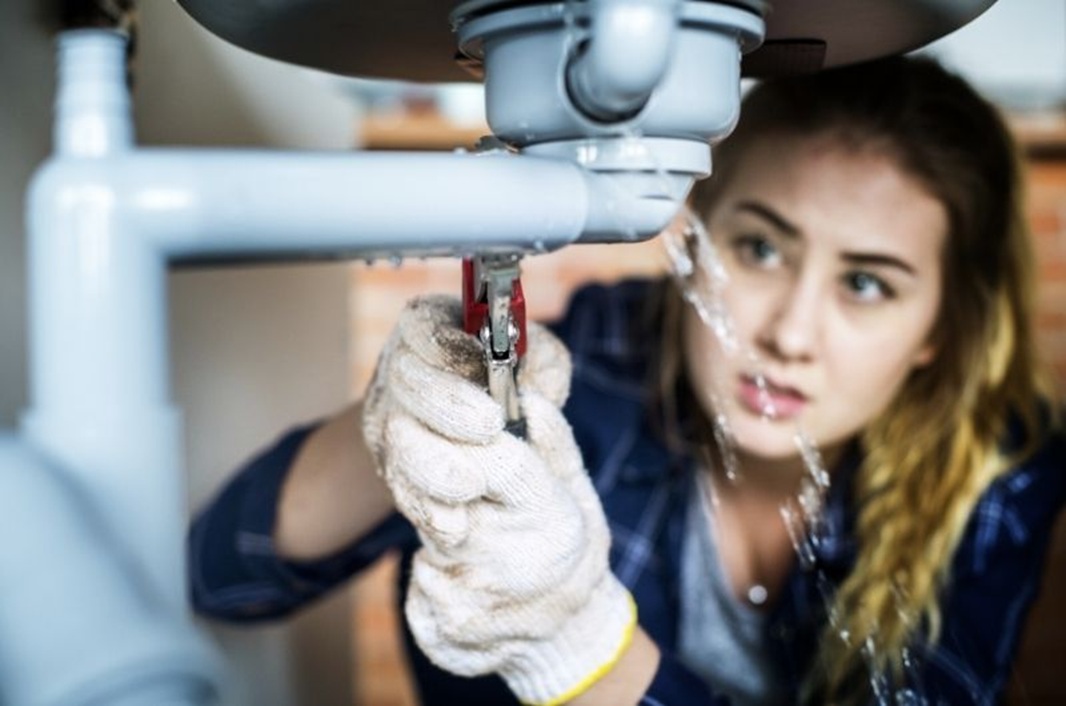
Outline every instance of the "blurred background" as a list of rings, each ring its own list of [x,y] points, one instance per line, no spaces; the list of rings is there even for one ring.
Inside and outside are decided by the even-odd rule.
[[[171,346],[174,393],[185,413],[189,511],[206,501],[242,461],[293,424],[321,417],[360,395],[379,349],[403,303],[414,294],[432,291],[459,293],[460,273],[457,260],[423,262],[302,264],[178,270],[171,274]],[[344,79],[266,59],[228,45],[196,25],[173,1],[141,0],[134,96],[139,143],[146,145],[239,146],[305,149],[444,150],[471,145],[486,131],[478,85],[435,87]],[[1066,4],[1061,0],[1000,0],[983,17],[926,49],[968,77],[1005,111],[1024,148],[1029,184],[1027,207],[1040,263],[1040,345],[1062,383],[1066,380]],[[414,704],[398,643],[392,584],[396,564],[387,560],[346,589],[289,623],[259,627],[205,626],[230,661],[227,704],[266,706],[297,704],[395,706]],[[40,0],[0,1],[0,153],[0,428],[13,428],[26,401],[25,275],[22,206],[27,180],[49,151],[53,74],[52,33],[60,21]],[[558,314],[577,283],[660,272],[666,262],[657,241],[634,245],[580,246],[525,259],[523,279],[530,317],[544,319]],[[1066,614],[1048,598],[1066,587],[1066,527],[1061,520],[1041,612],[1031,620],[1012,692],[1012,704],[1066,703],[1066,691],[1054,669],[1066,663],[1066,643],[1057,633],[1066,622]]]

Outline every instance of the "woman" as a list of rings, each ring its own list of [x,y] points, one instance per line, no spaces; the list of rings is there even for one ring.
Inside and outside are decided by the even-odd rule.
[[[425,703],[545,703],[606,704],[993,702],[1004,686],[1023,617],[1039,582],[1049,529],[1066,493],[1061,462],[1064,449],[1033,348],[1028,244],[1020,209],[1019,172],[1010,138],[994,111],[962,82],[929,62],[897,58],[811,76],[763,83],[746,98],[739,128],[716,152],[716,175],[696,189],[692,204],[711,237],[687,237],[681,257],[703,264],[680,282],[633,282],[581,290],[554,331],[575,359],[572,379],[565,352],[548,332],[533,326],[519,382],[530,437],[523,441],[505,433],[499,408],[486,396],[480,346],[457,329],[455,303],[430,298],[409,305],[381,359],[366,402],[313,429],[295,431],[245,469],[195,524],[191,535],[193,599],[201,611],[234,620],[283,615],[342,581],[393,545],[405,549],[403,582],[412,661]],[[721,289],[729,320],[713,320],[715,307],[699,295]]]

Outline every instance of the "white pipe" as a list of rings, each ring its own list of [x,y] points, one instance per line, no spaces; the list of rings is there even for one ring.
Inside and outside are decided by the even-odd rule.
[[[184,705],[214,703],[218,680],[214,653],[190,625],[157,595],[124,545],[111,534],[96,508],[62,470],[25,443],[0,433],[0,536],[5,544],[0,562],[0,586],[4,586],[0,609],[0,703],[25,706]]]
[[[70,157],[99,157],[133,147],[132,123],[126,117],[130,109],[130,96],[125,84],[125,63],[126,41],[122,34],[92,30],[78,30],[61,34],[58,41],[58,77],[55,104],[56,118],[53,135],[55,153]]]
[[[552,249],[571,242],[581,234],[588,212],[586,174],[580,167],[562,161],[503,155],[408,153],[315,153],[232,151],[143,151],[110,167],[112,179],[123,182],[122,191],[116,193],[124,219],[172,259],[373,255],[452,255],[486,249],[531,250],[538,239]]]
[[[653,236],[669,222],[692,179],[645,173],[592,173],[565,161],[535,157],[410,154],[307,154],[242,151],[138,150],[103,159],[53,160],[37,173],[30,190],[28,221],[30,239],[32,350],[31,396],[37,409],[64,409],[76,419],[98,419],[100,406],[144,410],[170,402],[166,384],[165,273],[167,260],[459,254],[497,250],[516,252],[553,249],[581,238],[600,239],[611,233],[630,240]]]

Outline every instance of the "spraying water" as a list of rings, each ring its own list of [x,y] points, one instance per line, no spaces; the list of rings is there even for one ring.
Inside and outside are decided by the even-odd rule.
[[[758,401],[761,418],[770,421],[777,416],[761,361],[755,351],[745,349],[738,336],[723,295],[730,279],[709,234],[698,217],[686,208],[678,221],[665,231],[661,237],[670,271],[684,300],[690,305],[724,351],[731,355],[744,357],[755,372],[753,378],[759,392]],[[851,644],[854,638],[842,625],[835,606],[835,587],[818,567],[818,552],[829,530],[824,512],[831,485],[830,475],[815,441],[798,423],[792,438],[805,469],[797,490],[780,508],[780,515],[802,570],[813,573],[829,624],[845,643]],[[867,667],[871,693],[878,706],[925,706],[929,701],[922,695],[917,660],[910,651],[904,650],[902,662],[908,687],[897,689],[879,667],[875,626],[860,649]],[[722,382],[714,379],[717,389],[711,392],[710,398],[715,411],[711,418],[714,441],[719,449],[725,477],[734,484],[743,478],[736,452],[736,445],[722,401]],[[712,504],[716,506],[718,499],[712,496]]]

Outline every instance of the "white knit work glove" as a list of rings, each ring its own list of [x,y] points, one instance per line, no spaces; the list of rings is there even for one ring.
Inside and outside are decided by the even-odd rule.
[[[463,677],[498,672],[523,703],[556,704],[570,700],[610,670],[630,641],[636,622],[635,603],[608,567],[609,534],[599,500],[588,478],[570,428],[560,410],[569,390],[570,359],[562,343],[540,326],[529,324],[527,350],[519,374],[520,405],[527,422],[528,443],[504,431],[504,411],[486,392],[485,354],[479,342],[461,330],[461,308],[453,298],[427,297],[409,302],[381,358],[365,403],[364,426],[366,439],[401,512],[417,527],[423,546],[415,555],[405,613],[416,640],[431,662]]]

